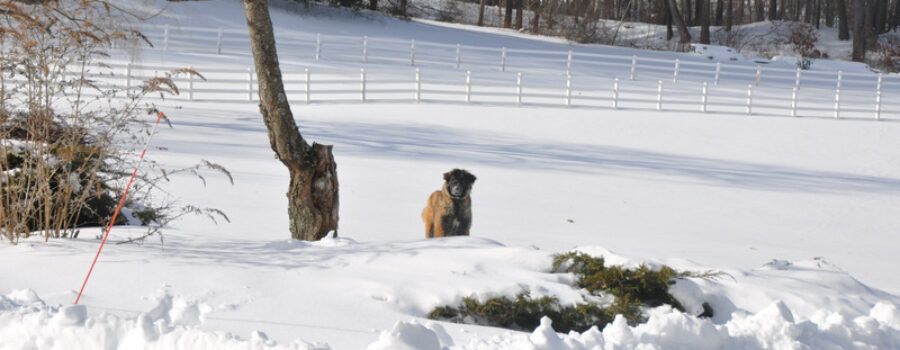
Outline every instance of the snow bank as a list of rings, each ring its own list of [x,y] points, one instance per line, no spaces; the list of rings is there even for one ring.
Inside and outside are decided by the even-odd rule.
[[[862,316],[849,320],[836,313],[823,311],[811,320],[796,322],[791,311],[783,302],[776,302],[756,314],[735,314],[732,320],[723,325],[716,325],[712,321],[695,317],[664,306],[650,310],[649,322],[633,327],[629,326],[624,318],[619,316],[601,331],[594,327],[582,333],[572,332],[565,335],[554,332],[550,318],[544,317],[532,334],[517,334],[512,332],[489,339],[478,339],[453,349],[523,349],[546,350],[623,349],[774,349],[900,349],[900,312],[894,305],[883,303],[876,304],[867,316]],[[427,328],[414,322],[398,322],[390,332],[384,332],[378,342],[372,344],[368,350],[389,349],[440,349],[437,344],[437,335]]]
[[[197,305],[186,303],[180,299],[165,295],[158,300],[157,304],[150,312],[142,313],[135,317],[124,318],[103,313],[96,317],[88,317],[85,305],[49,306],[31,289],[13,291],[5,296],[0,296],[0,350],[11,349],[297,349],[312,350],[331,349],[327,344],[312,344],[301,341],[285,344],[278,344],[259,331],[251,332],[249,341],[225,332],[213,332],[195,328],[201,321]]]

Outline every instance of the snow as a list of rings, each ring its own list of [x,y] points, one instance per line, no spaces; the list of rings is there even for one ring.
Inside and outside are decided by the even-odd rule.
[[[900,176],[898,123],[810,118],[757,117],[666,111],[390,103],[293,105],[300,129],[308,140],[334,145],[341,193],[340,237],[310,243],[288,240],[286,204],[287,170],[274,158],[256,105],[242,101],[224,102],[153,101],[175,124],[156,135],[148,158],[170,168],[184,168],[206,158],[229,169],[235,181],[207,174],[206,187],[189,174],[176,174],[163,185],[171,200],[224,210],[232,222],[214,225],[202,217],[185,217],[163,228],[164,242],[152,236],[142,244],[107,245],[78,306],[71,306],[99,242],[100,228],[82,228],[80,238],[48,241],[34,238],[0,248],[0,349],[39,348],[92,349],[96,348],[477,349],[890,349],[900,347],[900,278],[897,274]],[[481,299],[527,292],[534,296],[556,296],[565,305],[595,298],[571,286],[574,276],[550,272],[553,255],[574,249],[605,258],[610,265],[668,265],[679,270],[720,272],[715,278],[679,279],[670,291],[687,307],[687,314],[665,307],[648,310],[648,323],[630,327],[621,317],[604,328],[569,334],[556,333],[547,319],[531,333],[425,320],[435,306],[454,305],[466,296]],[[566,49],[565,43],[497,30],[466,31],[463,26],[400,21],[371,15],[361,19],[344,11],[318,8],[315,15],[274,11],[276,31],[367,35],[540,49]],[[429,193],[441,187],[441,173],[463,167],[479,177],[472,192],[473,236],[426,240],[419,215]],[[171,3],[161,19],[196,25],[240,27],[244,21],[237,1]],[[248,57],[166,53],[166,62],[205,69],[246,63]],[[278,51],[291,65],[317,64],[325,68],[348,68],[346,62],[306,62],[289,51]],[[114,227],[111,243],[144,234],[145,227]],[[704,302],[715,310],[712,318],[697,318]],[[705,52],[727,59],[728,49],[712,47]],[[161,57],[150,50],[138,59],[155,62]],[[685,55],[653,52],[652,57],[675,58]],[[587,47],[598,52],[634,49]]]

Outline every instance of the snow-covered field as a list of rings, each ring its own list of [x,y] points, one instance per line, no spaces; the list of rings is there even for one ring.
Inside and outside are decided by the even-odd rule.
[[[175,126],[159,130],[149,157],[173,169],[207,159],[227,167],[236,184],[210,174],[206,188],[189,175],[176,175],[165,187],[174,199],[227,212],[231,222],[214,225],[202,217],[186,217],[164,230],[164,245],[154,236],[143,244],[107,245],[79,306],[70,306],[99,243],[100,228],[83,229],[79,239],[0,244],[0,349],[190,348],[409,349],[900,349],[900,215],[899,123],[887,122],[575,108],[392,103],[293,105],[302,134],[311,141],[335,145],[341,189],[340,237],[311,243],[288,240],[286,205],[287,172],[272,155],[257,107],[243,99],[230,102],[158,101]],[[724,272],[718,279],[680,279],[671,290],[694,314],[704,301],[714,307],[714,318],[702,319],[664,307],[648,310],[650,322],[631,328],[623,320],[580,334],[557,334],[545,323],[531,333],[431,321],[424,317],[436,306],[455,304],[468,295],[483,298],[529,292],[534,296],[555,295],[564,303],[576,303],[590,296],[571,287],[572,275],[550,273],[552,255],[574,249],[605,257],[612,264],[665,264],[681,270]],[[519,42],[534,49],[553,49],[563,44],[486,30],[467,32],[463,28],[323,11],[315,16],[274,11],[275,30],[438,38],[453,42]],[[461,167],[475,173],[472,237],[425,240],[419,215],[429,193],[441,186],[441,173]],[[170,3],[165,22],[240,27],[244,19],[238,1]],[[166,53],[165,62],[194,66],[199,70],[249,63],[249,57]],[[143,228],[115,227],[111,241],[141,235]],[[148,51],[136,61],[158,63],[159,52]],[[322,67],[346,68],[347,63],[318,62]]]

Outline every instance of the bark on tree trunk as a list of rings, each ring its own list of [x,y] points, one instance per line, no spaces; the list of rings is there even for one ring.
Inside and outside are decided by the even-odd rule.
[[[368,9],[374,11],[378,10],[377,9],[377,0],[369,0]]]
[[[865,58],[865,44],[866,30],[865,26],[867,9],[866,8],[866,0],[853,0],[853,6],[854,20],[853,27],[852,60],[858,62],[863,62]]]
[[[710,0],[698,0],[698,4],[701,8],[700,18],[701,32],[699,42],[703,44],[710,44]]]
[[[521,29],[523,26],[523,14],[524,4],[525,0],[515,0],[516,2],[516,12],[515,25],[515,29]]]
[[[727,0],[727,14],[725,18],[726,24],[726,31],[731,31],[733,26],[734,18],[733,4],[733,0]]]
[[[408,0],[400,0],[400,15],[404,18],[406,18],[408,16],[407,11],[408,4]]]
[[[674,34],[672,22],[672,16],[670,11],[669,10],[669,5],[667,1],[663,0],[664,6],[667,12],[666,13],[664,19],[665,17],[666,31],[666,39],[667,41],[671,40],[674,36]]]
[[[739,2],[738,3],[737,12],[736,10],[735,24],[740,25],[744,23],[745,1],[746,0],[735,0]]]
[[[715,16],[715,20],[714,24],[717,26],[721,26],[723,24],[724,8],[724,0],[717,0],[716,3]]]
[[[756,0],[755,4],[756,6],[756,20],[757,22],[761,22],[765,20],[765,0]]]
[[[825,25],[830,28],[834,28],[834,19],[835,15],[834,10],[834,0],[826,0],[824,4],[825,4],[824,12],[825,20]]]
[[[479,26],[483,26],[484,13],[485,5],[485,0],[480,0],[479,8],[477,25]]]
[[[267,0],[242,0],[250,36],[255,69],[259,82],[260,111],[267,129],[271,147],[281,162],[288,168],[290,176],[289,190],[287,194],[291,237],[300,240],[318,240],[324,237],[331,231],[337,232],[338,214],[338,186],[336,166],[331,150],[332,146],[315,144],[311,146],[303,139],[293,117],[284,89],[279,65],[271,20],[269,14]]]
[[[821,16],[822,9],[821,6],[821,1],[823,0],[815,0],[815,7],[813,17],[813,22],[817,30],[818,29],[820,28]]]
[[[505,2],[506,4],[504,20],[504,28],[510,28],[512,25],[513,8],[514,4],[513,4],[515,0],[506,0]]]
[[[896,29],[900,24],[900,0],[894,0],[893,7],[893,14],[891,23],[891,27],[892,29]]]
[[[689,43],[691,39],[691,36],[679,12],[674,0],[666,0],[668,4],[671,16],[678,28],[679,34],[679,43]]]
[[[839,40],[850,40],[848,19],[847,10],[847,6],[845,0],[836,0],[835,5],[837,9],[837,14],[839,23],[839,32],[838,36]]]
[[[769,0],[768,5],[769,6],[768,11],[768,18],[766,18],[770,21],[774,21],[776,19],[777,11],[777,4],[776,0]],[[783,2],[782,5],[783,7]]]
[[[692,26],[694,22],[693,21],[693,9],[694,5],[692,4],[692,0],[683,0],[683,7],[681,12],[683,15],[683,21],[686,26]]]

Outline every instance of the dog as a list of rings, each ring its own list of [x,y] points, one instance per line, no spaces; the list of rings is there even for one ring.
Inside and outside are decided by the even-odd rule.
[[[426,238],[457,236],[463,235],[468,236],[472,221],[470,192],[476,177],[464,169],[454,169],[442,175],[445,181],[441,190],[433,192],[429,197],[426,206],[422,212],[422,218],[425,224]]]

